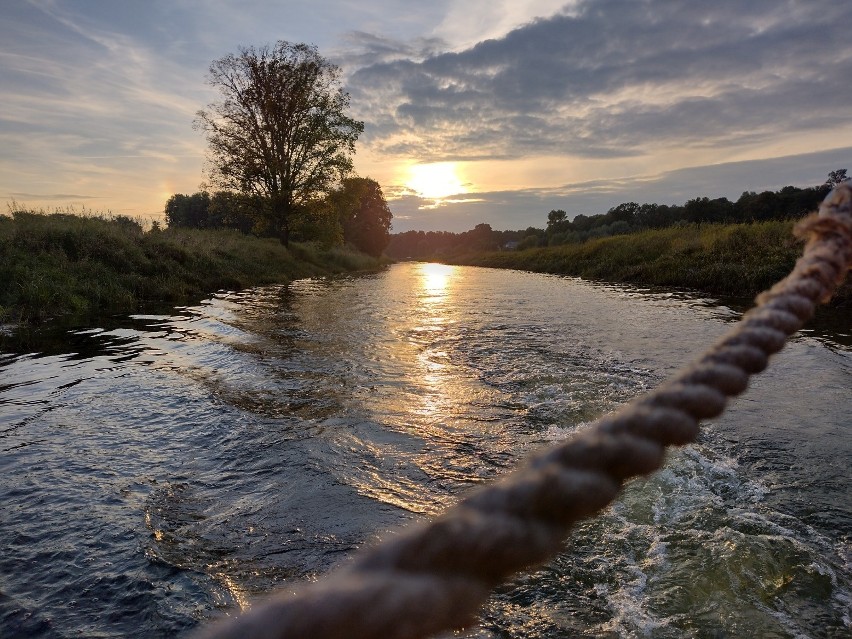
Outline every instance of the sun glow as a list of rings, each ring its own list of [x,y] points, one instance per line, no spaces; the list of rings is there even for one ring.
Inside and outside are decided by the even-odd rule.
[[[435,263],[424,263],[419,267],[423,290],[430,296],[441,297],[446,294],[447,289],[450,284],[450,280],[455,271],[455,267],[453,266]]]
[[[457,164],[452,162],[443,162],[430,164],[416,164],[409,167],[409,176],[405,184],[409,188],[414,191],[421,197],[428,199],[440,199],[467,192],[466,187],[457,174]]]

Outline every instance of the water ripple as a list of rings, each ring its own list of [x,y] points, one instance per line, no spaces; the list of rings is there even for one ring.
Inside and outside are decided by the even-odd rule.
[[[179,634],[288,583],[315,578],[396,527],[441,511],[475,486],[510,470],[528,450],[559,440],[664,379],[742,313],[738,305],[669,292],[591,285],[575,279],[484,269],[402,264],[370,277],[308,280],[216,296],[170,313],[107,318],[99,327],[46,327],[37,350],[0,354],[0,497],[4,506],[0,537],[0,636],[157,636]],[[671,454],[665,468],[651,479],[633,482],[610,510],[576,528],[565,554],[498,590],[467,637],[845,636],[850,626],[849,472],[852,462],[845,412],[852,364],[844,339],[848,321],[835,339],[825,320],[790,346],[728,414],[705,429],[699,444]]]

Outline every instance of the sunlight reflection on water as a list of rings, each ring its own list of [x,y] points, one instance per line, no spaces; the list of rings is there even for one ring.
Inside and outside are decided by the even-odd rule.
[[[42,352],[0,358],[0,498],[5,507],[0,532],[0,636],[164,636],[186,631],[221,608],[243,607],[276,587],[322,574],[383,532],[443,509],[470,487],[509,470],[529,449],[567,435],[658,382],[726,328],[734,312],[709,300],[527,273],[412,263],[364,277],[304,281],[217,296],[171,315],[141,315],[56,334]],[[843,636],[849,593],[849,482],[848,395],[852,353],[826,331],[817,339],[797,337],[725,417],[707,426],[698,444],[671,455],[665,470],[650,480],[631,483],[621,500],[605,514],[576,528],[568,554],[500,589],[468,637],[656,636],[735,636],[742,629],[777,637],[808,636],[808,628],[828,628],[825,636]]]
[[[417,266],[421,280],[421,286],[428,300],[431,297],[441,299],[449,293],[451,288],[453,277],[459,267],[435,263],[420,263]]]

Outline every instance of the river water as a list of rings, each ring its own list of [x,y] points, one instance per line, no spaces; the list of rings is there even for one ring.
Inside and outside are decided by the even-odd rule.
[[[388,531],[443,510],[471,487],[508,471],[529,450],[558,440],[666,378],[728,328],[742,310],[735,304],[683,294],[592,284],[575,279],[510,271],[404,263],[378,274],[219,294],[199,304],[158,314],[110,318],[85,327],[48,327],[27,341],[6,335],[0,362],[0,637],[156,637],[186,634],[198,624],[244,608],[262,594],[297,581],[315,579]],[[796,337],[723,417],[708,423],[698,443],[670,454],[665,468],[650,479],[633,482],[605,514],[576,528],[562,556],[498,590],[464,638],[519,637],[848,637],[852,626],[852,413],[852,326],[849,309],[822,314],[816,326]]]

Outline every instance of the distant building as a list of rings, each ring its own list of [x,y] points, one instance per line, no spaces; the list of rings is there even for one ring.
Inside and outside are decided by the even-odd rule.
[[[517,241],[509,241],[504,244],[503,247],[504,250],[508,250],[510,251],[517,250],[521,242]]]

